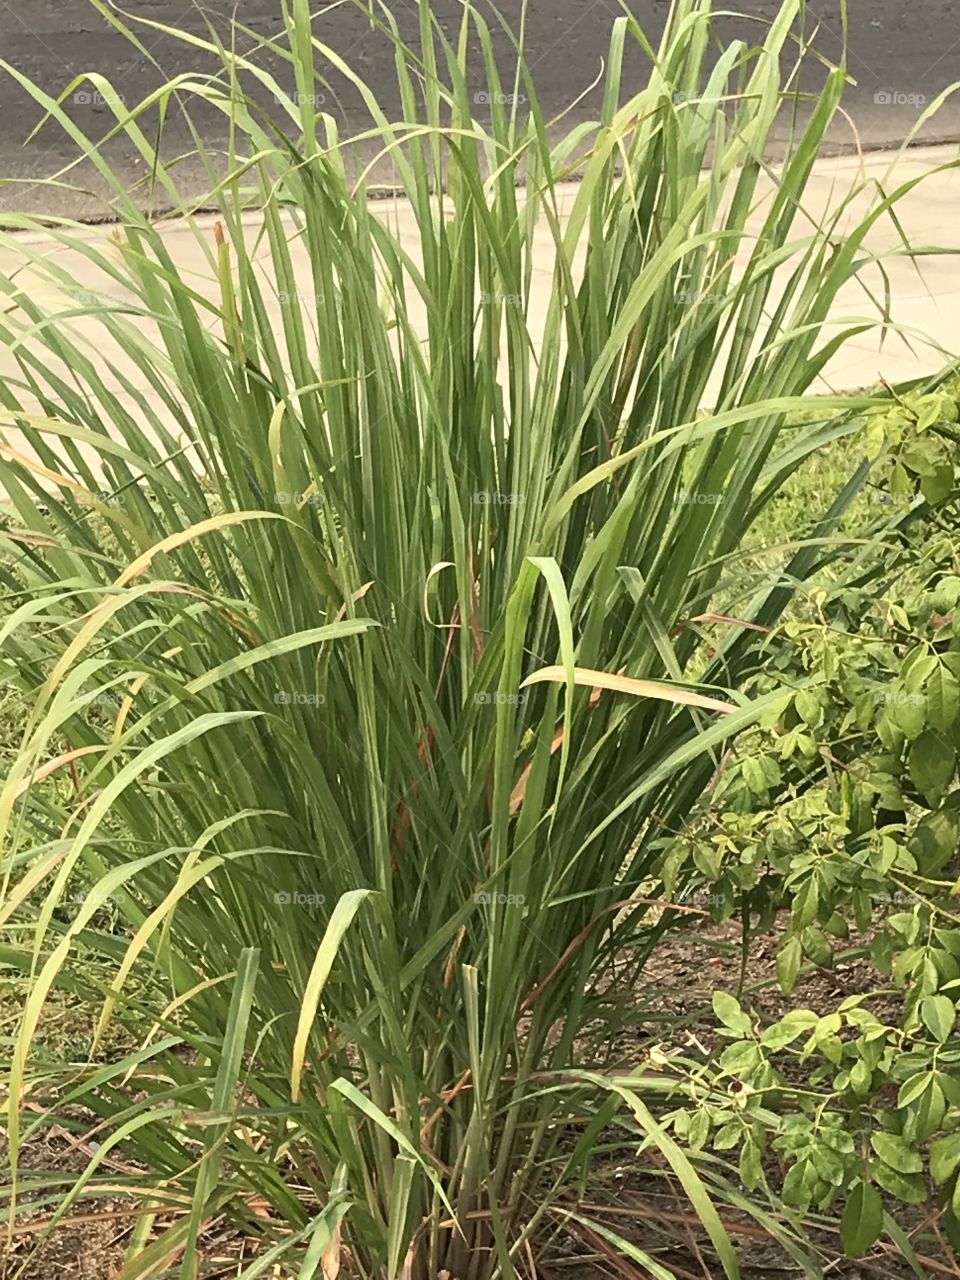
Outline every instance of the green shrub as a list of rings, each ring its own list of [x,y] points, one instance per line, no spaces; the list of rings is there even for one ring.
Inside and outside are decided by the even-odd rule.
[[[614,23],[597,130],[552,137],[523,59],[505,93],[485,22],[471,9],[449,43],[422,2],[422,48],[404,48],[385,5],[369,13],[394,39],[406,120],[389,123],[353,73],[408,201],[414,234],[403,235],[350,172],[333,120],[316,109],[318,68],[337,59],[311,32],[307,0],[295,0],[271,49],[293,65],[299,93],[275,125],[249,91],[284,94],[256,59],[188,35],[222,62],[216,79],[185,75],[131,110],[93,76],[161,193],[184,216],[217,281],[215,301],[177,267],[163,233],[51,96],[13,72],[110,184],[120,225],[110,248],[66,221],[49,234],[104,275],[102,295],[51,303],[77,287],[57,257],[13,238],[31,273],[2,278],[1,338],[18,371],[0,386],[9,443],[0,466],[10,502],[3,653],[23,700],[23,736],[3,791],[5,963],[29,976],[29,994],[11,1058],[9,1132],[14,1187],[58,1218],[105,1186],[154,1212],[136,1230],[124,1276],[197,1275],[202,1227],[224,1215],[263,1244],[245,1278],[282,1263],[308,1278],[348,1249],[356,1275],[509,1277],[616,1115],[625,1117],[627,1146],[657,1146],[695,1204],[728,1276],[738,1274],[732,1245],[708,1195],[716,1170],[695,1167],[662,1129],[663,1076],[639,1069],[614,1077],[615,1038],[638,966],[683,910],[664,910],[663,833],[679,831],[717,768],[725,744],[791,693],[743,697],[764,632],[731,624],[715,654],[690,620],[737,593],[741,623],[775,626],[798,585],[817,573],[865,470],[833,501],[803,545],[748,573],[736,558],[746,533],[787,476],[826,439],[853,433],[872,398],[810,400],[808,390],[847,331],[820,336],[838,289],[872,259],[863,237],[910,185],[883,196],[853,232],[795,218],[846,73],[837,67],[777,173],[761,223],[749,226],[773,121],[790,94],[781,69],[802,4],[787,0],[759,46],[732,45],[708,68],[712,16],[706,0],[677,0],[655,56],[632,19]],[[140,115],[176,98],[213,104],[231,119],[230,154],[208,160],[219,224],[191,214]],[[30,1043],[55,988],[101,1008],[90,1065],[34,1063]],[[54,1122],[89,1129],[100,1145],[86,1176],[18,1173],[21,1149]],[[556,251],[543,339],[531,319],[536,233],[545,228]],[[622,104],[621,68],[628,39],[651,55],[649,85]],[[468,49],[483,62],[492,120],[478,120],[464,74]],[[558,182],[583,144],[590,145],[564,217]],[[110,1020],[120,1020],[135,1047],[118,1055],[99,1049]],[[117,1173],[106,1160],[115,1148],[147,1172]],[[621,1247],[658,1276],[670,1272],[626,1242]]]
[[[767,653],[751,692],[792,686],[794,695],[738,740],[709,803],[664,851],[664,877],[669,885],[683,868],[695,867],[704,888],[687,887],[687,902],[708,904],[717,922],[737,913],[745,924],[745,953],[761,928],[777,923],[776,977],[787,995],[810,973],[858,958],[867,970],[838,996],[811,1009],[808,993],[773,1020],[741,1006],[763,998],[756,986],[739,1000],[719,991],[713,999],[721,1043],[707,1071],[683,1081],[669,1127],[693,1145],[739,1153],[742,1180],[755,1190],[763,1181],[762,1152],[774,1153],[783,1169],[783,1200],[804,1214],[842,1207],[841,1236],[848,1254],[863,1255],[885,1231],[915,1262],[901,1205],[939,1205],[948,1240],[960,1245],[960,1038],[955,1027],[960,978],[960,934],[956,906],[960,821],[960,576],[957,571],[957,387],[955,379],[934,392],[904,394],[865,422],[862,445],[873,460],[870,483],[846,515],[848,537],[766,643]],[[798,500],[811,477],[800,476],[793,497]],[[816,459],[825,472],[839,460]]]

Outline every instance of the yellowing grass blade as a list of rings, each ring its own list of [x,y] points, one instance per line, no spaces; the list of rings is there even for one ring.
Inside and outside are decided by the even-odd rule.
[[[163,539],[129,564],[117,579],[115,585],[119,587],[125,586],[146,570],[158,555],[172,551],[195,539],[216,531],[246,522],[258,520],[284,520],[280,514],[263,511],[243,511],[222,514],[200,522],[189,528],[179,530]]]
[[[594,689],[622,693],[637,697],[652,698],[681,705],[687,705],[728,714],[738,711],[738,707],[734,704],[678,687],[580,667],[573,670],[573,684]],[[549,666],[530,675],[523,681],[521,687],[547,682],[565,684],[569,681],[569,673],[561,666]]]
[[[301,1081],[307,1044],[314,1021],[322,992],[335,959],[341,941],[364,900],[373,892],[368,889],[359,889],[344,894],[335,907],[316,953],[302,1001],[292,1055],[290,1082],[292,1100],[298,1102],[300,1095]]]

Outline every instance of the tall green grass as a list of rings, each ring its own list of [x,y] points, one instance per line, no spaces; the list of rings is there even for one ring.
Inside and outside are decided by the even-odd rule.
[[[285,34],[265,46],[291,64],[298,90],[270,119],[250,93],[285,95],[258,62],[207,38],[181,37],[220,58],[218,78],[184,75],[134,108],[114,102],[118,130],[141,152],[154,191],[187,219],[215,287],[179,269],[168,239],[51,92],[7,67],[99,172],[120,223],[112,244],[63,219],[49,234],[105,280],[100,296],[64,301],[76,284],[61,255],[8,235],[29,272],[0,277],[5,490],[3,659],[23,698],[23,733],[1,796],[4,963],[29,977],[29,995],[9,1065],[10,1223],[20,1200],[58,1220],[103,1191],[141,1211],[122,1279],[203,1274],[205,1229],[224,1216],[263,1244],[241,1275],[334,1275],[341,1261],[360,1277],[475,1280],[524,1274],[543,1228],[561,1217],[603,1129],[618,1117],[628,1146],[657,1148],[697,1208],[727,1276],[738,1274],[733,1248],[707,1191],[728,1175],[696,1168],[655,1121],[667,1084],[616,1045],[628,1001],[644,1002],[642,961],[684,910],[669,908],[660,843],[701,799],[727,742],[764,710],[737,691],[757,660],[758,629],[729,624],[709,657],[695,618],[735,592],[741,621],[768,628],[833,548],[830,537],[865,473],[862,466],[804,544],[747,571],[737,553],[745,532],[788,473],[823,440],[854,431],[871,398],[819,400],[795,427],[825,360],[867,321],[824,331],[837,290],[872,259],[863,239],[907,188],[881,194],[854,231],[800,218],[805,186],[845,82],[838,66],[774,171],[763,158],[803,56],[800,0],[788,0],[756,47],[732,44],[708,70],[712,15],[707,0],[675,0],[658,50],[629,17],[614,22],[597,128],[558,140],[524,62],[502,83],[487,22],[471,5],[448,42],[421,0],[421,44],[406,48],[385,4],[368,12],[394,42],[405,119],[386,120],[372,91],[313,34],[307,0],[284,1]],[[218,220],[193,215],[141,117],[176,100],[212,103],[230,118],[231,149],[208,162]],[[317,108],[320,69],[333,64],[355,81],[408,205],[407,235],[388,206],[373,206],[330,117]],[[60,987],[92,1008],[97,1029],[89,1062],[54,1068],[30,1054],[47,998]],[[21,1152],[57,1122],[99,1143],[85,1176],[21,1171]],[[554,259],[542,338],[532,320],[536,233],[548,232]],[[628,96],[620,79],[628,41],[650,58],[648,86]],[[111,1020],[126,1027],[128,1053],[100,1048]],[[468,59],[492,106],[483,121],[467,81]],[[586,147],[575,190],[560,188],[572,154]],[[659,1276],[671,1273],[634,1243],[630,1256]],[[773,193],[748,227],[763,180]]]

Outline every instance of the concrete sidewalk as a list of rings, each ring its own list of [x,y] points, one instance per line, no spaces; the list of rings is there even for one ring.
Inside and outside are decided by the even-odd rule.
[[[929,176],[897,205],[897,222],[884,214],[871,229],[865,245],[871,253],[893,253],[901,243],[901,231],[913,246],[937,246],[945,252],[914,261],[893,257],[864,269],[860,280],[846,286],[833,309],[822,342],[857,321],[875,326],[848,342],[832,359],[811,391],[838,391],[868,386],[882,377],[893,383],[933,373],[960,355],[960,167]],[[838,225],[839,232],[862,218],[881,188],[888,196],[900,186],[959,158],[956,146],[907,151],[897,160],[892,153],[870,153],[862,162],[853,156],[821,160],[811,180],[804,207],[795,224],[797,239],[809,234],[813,220],[839,208],[860,173],[871,179],[870,186],[849,205]],[[0,271],[7,276],[18,269],[17,283],[23,288],[34,277],[36,293],[60,310],[94,299],[116,299],[117,285],[76,250],[62,248],[49,234],[6,235],[0,242]],[[219,285],[193,228],[173,221],[162,229],[171,257],[195,289],[210,299],[219,298]],[[529,325],[536,339],[541,334],[552,290],[553,243],[545,221],[537,232]],[[110,359],[137,389],[151,395],[146,378],[128,352],[107,348],[109,340],[98,320],[74,314],[69,321],[74,333],[84,338],[92,356]],[[416,257],[420,243],[411,209],[403,200],[375,202],[376,213],[397,228],[406,249]],[[75,281],[72,304],[65,293],[56,299],[48,282],[40,283],[30,258],[50,258]],[[277,333],[282,333],[281,307],[310,300],[278,298],[270,287],[265,288]],[[110,227],[85,229],[83,236],[110,257]],[[775,185],[766,179],[751,222],[759,230]],[[291,246],[299,279],[311,280],[304,246],[298,239]],[[214,217],[197,220],[202,242],[212,251]],[[14,373],[15,367],[9,351],[0,351],[0,377]],[[886,293],[891,320],[904,328],[899,334],[882,322]],[[415,324],[426,321],[418,298],[410,306]],[[572,184],[562,190],[562,200],[568,209],[578,189]],[[125,399],[119,378],[106,374],[106,383]],[[254,213],[247,219],[252,242],[258,230],[258,217]],[[265,243],[257,250],[269,268]],[[144,320],[140,326],[149,334],[153,323]]]
[[[862,169],[879,187],[872,193],[863,193],[850,207],[837,227],[842,232],[865,216],[872,198],[881,190],[888,197],[907,184],[932,173],[896,204],[896,220],[887,212],[874,225],[865,239],[865,251],[879,255],[893,252],[906,241],[916,249],[933,246],[946,252],[915,260],[893,256],[862,271],[859,281],[844,286],[831,312],[830,325],[839,327],[850,318],[865,317],[879,327],[850,340],[825,368],[822,389],[846,390],[873,384],[881,377],[894,383],[936,372],[943,364],[960,356],[960,168],[931,172],[960,159],[957,146],[906,150],[898,159],[895,153],[875,153],[865,158]],[[818,162],[808,188],[807,208],[815,217],[835,208],[861,168],[856,158],[846,157]],[[882,326],[883,306],[888,304],[890,320],[903,328],[901,334]]]

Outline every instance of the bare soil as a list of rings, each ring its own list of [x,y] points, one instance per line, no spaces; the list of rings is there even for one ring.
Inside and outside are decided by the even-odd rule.
[[[600,1161],[589,1204],[580,1204],[585,1215],[632,1241],[683,1280],[722,1280],[723,1271],[689,1202],[672,1181],[643,1163],[603,1167]],[[635,1060],[640,1047],[662,1039],[665,1029],[680,1016],[689,1016],[691,1030],[707,1048],[712,1042],[711,995],[716,988],[736,992],[741,977],[741,933],[738,921],[695,928],[660,945],[643,970],[642,1017],[625,1037],[621,1052]],[[39,1248],[37,1227],[50,1214],[48,1209],[34,1215],[20,1211],[13,1246],[0,1264],[0,1280],[111,1280],[121,1267],[136,1221],[126,1200],[83,1201]],[[772,933],[751,939],[747,957],[747,1002],[771,1019],[794,1007],[829,1012],[845,996],[877,987],[877,974],[867,958],[839,961],[833,969],[804,973],[788,999],[771,979],[777,940]],[[588,1229],[569,1224],[544,1240],[536,1256],[537,1280],[601,1280],[602,1276],[636,1280],[649,1274]],[[742,1280],[790,1280],[804,1273],[751,1217],[724,1209],[724,1223],[737,1248]],[[814,1234],[821,1251],[823,1280],[899,1280],[918,1276],[890,1244],[878,1245],[866,1258],[853,1262],[843,1258],[837,1230],[824,1228]],[[926,1278],[960,1277],[960,1264],[939,1235],[933,1206],[919,1206],[906,1226]],[[80,1173],[91,1155],[64,1131],[26,1149],[22,1167]],[[203,1258],[218,1276],[234,1276],[251,1243],[233,1233],[215,1229],[205,1238]],[[898,1017],[895,997],[888,1008],[871,1003],[878,1016]],[[868,940],[854,937],[841,946],[854,951]],[[896,1205],[898,1222],[905,1222],[905,1205]]]

